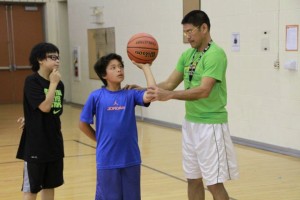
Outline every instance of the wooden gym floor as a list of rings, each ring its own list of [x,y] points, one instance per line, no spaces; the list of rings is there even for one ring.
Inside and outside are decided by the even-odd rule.
[[[232,200],[300,200],[300,158],[291,157],[235,144],[240,168],[240,179],[233,181],[226,182],[225,185]],[[187,199],[186,190],[187,184],[183,175],[181,164],[181,131],[158,126],[138,121],[139,141],[142,157],[142,179],[141,183],[143,200],[183,200]],[[95,187],[95,143],[88,139],[77,127],[80,112],[80,108],[69,105],[65,105],[62,121],[65,149],[65,167],[64,172],[65,184],[55,190],[56,200],[90,200],[94,199]],[[21,132],[18,128],[16,121],[18,117],[23,115],[22,104],[13,105],[0,105],[0,200],[11,200],[22,199],[21,185],[22,177],[23,162],[15,158]],[[212,200],[210,193],[206,191],[206,200]]]

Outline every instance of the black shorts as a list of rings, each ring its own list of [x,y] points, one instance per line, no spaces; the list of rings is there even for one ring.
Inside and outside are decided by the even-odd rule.
[[[62,185],[64,183],[63,174],[63,159],[60,160],[51,162],[41,163],[24,162],[24,168],[23,181],[22,190],[23,192],[38,193],[40,190],[45,189],[50,189],[55,188]]]

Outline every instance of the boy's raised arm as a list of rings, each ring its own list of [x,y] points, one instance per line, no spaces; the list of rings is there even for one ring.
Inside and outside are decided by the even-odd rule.
[[[156,82],[152,73],[151,66],[150,64],[145,64],[137,63],[134,61],[131,62],[139,68],[143,70],[146,79],[147,85],[147,87],[154,86],[156,86]],[[147,103],[152,102],[150,101],[154,98],[147,93],[149,92],[145,92],[144,97],[144,102]]]

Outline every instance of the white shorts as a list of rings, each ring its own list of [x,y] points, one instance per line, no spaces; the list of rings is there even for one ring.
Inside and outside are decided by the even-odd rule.
[[[237,179],[239,175],[236,157],[228,126],[228,123],[222,124],[202,124],[189,122],[184,120],[182,128],[182,143],[183,165],[183,169],[187,179],[194,179],[203,178],[207,185],[213,185],[218,183],[222,183],[228,180]]]

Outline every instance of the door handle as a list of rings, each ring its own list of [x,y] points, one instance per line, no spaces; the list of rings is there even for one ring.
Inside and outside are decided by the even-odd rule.
[[[10,67],[8,66],[0,66],[0,71],[3,70],[10,70]]]
[[[27,69],[31,69],[31,66],[15,66],[15,70],[22,70]]]
[[[14,65],[11,65],[10,71],[16,71],[16,65],[12,64]]]

